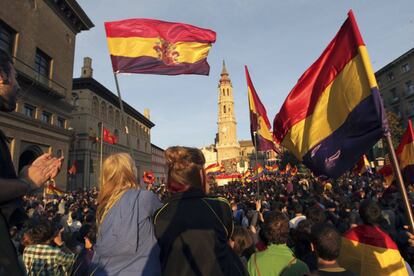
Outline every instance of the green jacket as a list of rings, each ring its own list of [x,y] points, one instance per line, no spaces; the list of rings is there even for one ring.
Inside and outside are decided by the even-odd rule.
[[[309,273],[309,269],[305,263],[295,258],[291,249],[285,244],[271,244],[265,251],[256,253],[251,256],[248,263],[248,271],[251,276],[288,276],[292,275],[299,276]]]

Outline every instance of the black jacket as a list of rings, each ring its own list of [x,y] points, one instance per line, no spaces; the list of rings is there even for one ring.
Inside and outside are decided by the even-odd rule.
[[[189,275],[248,275],[240,260],[228,245],[228,241],[232,234],[233,228],[233,224],[231,208],[226,200],[221,198],[206,196],[201,190],[191,190],[186,192],[174,194],[166,204],[160,209],[156,213],[154,217],[155,233],[161,249],[160,258],[162,271],[163,275],[178,275],[182,276]]]

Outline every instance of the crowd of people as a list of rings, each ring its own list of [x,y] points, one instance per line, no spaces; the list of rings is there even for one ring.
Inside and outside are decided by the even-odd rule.
[[[140,186],[134,160],[126,153],[111,154],[103,163],[101,180],[98,188],[87,191],[75,191],[60,195],[44,197],[38,191],[59,173],[62,160],[45,153],[18,174],[14,170],[5,136],[0,130],[0,275],[181,275],[258,275],[413,275],[414,253],[414,236],[410,233],[409,224],[405,217],[400,192],[392,185],[387,186],[381,177],[374,175],[361,176],[350,173],[336,180],[304,174],[281,174],[265,175],[249,183],[236,181],[220,187],[210,182],[205,172],[205,159],[200,149],[184,147],[170,147],[165,151],[168,173],[166,185]],[[0,50],[0,111],[10,112],[15,109],[18,86],[10,57]],[[408,184],[409,197],[414,200],[413,186]]]

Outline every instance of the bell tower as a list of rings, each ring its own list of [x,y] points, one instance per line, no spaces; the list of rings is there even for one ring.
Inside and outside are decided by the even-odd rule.
[[[225,160],[239,157],[240,146],[237,139],[237,131],[236,133],[237,124],[234,112],[234,105],[233,90],[231,81],[228,74],[224,60],[223,61],[223,66],[219,82],[218,89],[218,140],[216,144],[218,162]]]

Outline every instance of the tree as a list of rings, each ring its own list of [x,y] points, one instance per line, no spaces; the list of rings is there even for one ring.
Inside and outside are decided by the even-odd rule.
[[[397,148],[404,133],[404,129],[402,127],[402,120],[394,113],[390,111],[387,111],[386,113],[389,126],[392,137],[393,143],[394,148]]]

